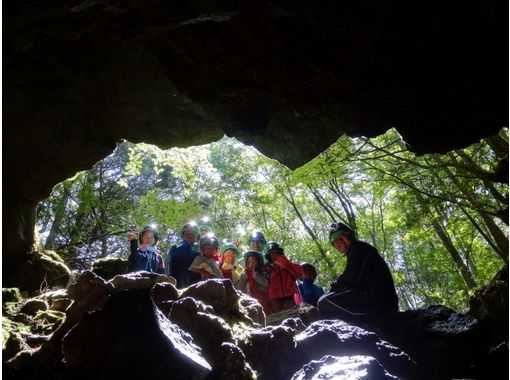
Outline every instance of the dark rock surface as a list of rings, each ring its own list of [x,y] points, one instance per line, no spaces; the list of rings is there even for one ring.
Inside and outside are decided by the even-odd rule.
[[[53,186],[110,154],[120,139],[158,144],[162,148],[189,146],[214,141],[225,135],[233,136],[291,167],[297,167],[317,155],[344,133],[353,136],[376,136],[395,126],[416,152],[443,152],[472,144],[508,125],[508,4],[494,0],[479,2],[350,2],[256,1],[234,2],[228,0],[175,2],[134,0],[129,2],[105,0],[68,2],[59,0],[48,3],[39,1],[7,2],[3,8],[3,168],[10,185],[3,188],[3,228],[3,269],[5,286],[16,285],[15,270],[26,261],[33,242],[36,203],[48,196]]]
[[[212,379],[223,378],[227,373],[231,379],[260,379],[321,378],[366,372],[367,379],[383,378],[424,379],[482,378],[494,368],[504,369],[508,362],[508,343],[504,342],[496,347],[491,347],[485,330],[478,320],[440,306],[398,313],[389,320],[377,320],[361,327],[338,320],[309,320],[310,309],[296,307],[289,317],[277,325],[262,326],[249,318],[247,309],[242,306],[239,297],[230,297],[231,285],[229,280],[210,280],[201,282],[189,292],[185,291],[173,301],[174,293],[159,293],[159,302],[172,301],[169,316],[163,315],[154,302],[155,289],[174,285],[157,283],[149,272],[137,272],[136,281],[118,282],[120,288],[87,271],[66,292],[74,301],[62,324],[55,322],[46,335],[25,334],[15,324],[24,313],[17,314],[13,308],[9,314],[10,333],[4,351],[4,374],[13,379],[53,379],[124,378],[128,377]]]

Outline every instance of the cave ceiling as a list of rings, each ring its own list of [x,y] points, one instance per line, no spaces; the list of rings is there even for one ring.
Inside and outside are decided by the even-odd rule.
[[[163,149],[201,144],[217,140],[224,135],[233,136],[292,168],[306,163],[343,135],[376,137],[394,126],[415,153],[443,152],[467,146],[508,126],[508,3],[499,1],[467,2],[454,1],[442,2],[368,1],[363,2],[239,1],[62,1],[3,2],[3,135],[4,215],[14,220],[4,233],[18,242],[30,243],[31,220],[37,202],[48,196],[55,184],[90,166],[112,152],[120,139],[156,144]]]

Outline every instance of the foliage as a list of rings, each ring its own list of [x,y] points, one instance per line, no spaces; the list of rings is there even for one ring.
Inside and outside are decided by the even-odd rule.
[[[458,309],[466,308],[469,297],[476,289],[489,281],[508,257],[508,183],[501,175],[504,161],[508,156],[508,132],[504,128],[500,134],[465,149],[442,155],[415,156],[394,129],[374,139],[343,137],[312,161],[293,171],[233,139],[225,138],[209,145],[164,151],[146,144],[120,143],[113,154],[95,165],[90,171],[82,172],[56,186],[50,197],[40,204],[37,215],[41,238],[46,248],[57,250],[73,268],[88,268],[95,258],[110,256],[127,257],[126,230],[138,230],[148,223],[156,224],[161,236],[159,247],[164,255],[179,239],[181,225],[207,215],[212,220],[215,233],[221,240],[238,241],[242,250],[247,250],[248,235],[255,229],[261,230],[268,239],[280,242],[289,258],[297,262],[312,262],[319,271],[318,281],[327,291],[344,266],[346,261],[328,242],[329,223],[343,221],[354,227],[359,238],[373,244],[387,261],[394,277],[402,309],[422,307],[438,303]]]

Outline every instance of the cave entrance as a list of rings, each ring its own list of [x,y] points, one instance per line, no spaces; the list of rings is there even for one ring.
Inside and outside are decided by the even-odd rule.
[[[465,309],[470,295],[476,287],[489,281],[500,268],[508,253],[508,184],[497,177],[505,139],[508,145],[508,131],[503,129],[498,135],[462,150],[453,151],[445,155],[426,155],[418,157],[411,153],[394,129],[374,139],[342,137],[314,160],[293,171],[234,139],[226,137],[210,144],[183,149],[176,148],[165,151],[148,144],[119,143],[115,152],[85,171],[55,186],[50,197],[39,204],[37,215],[38,242],[43,250],[56,251],[72,270],[89,269],[94,260],[111,257],[126,259],[128,254],[126,232],[154,223],[161,234],[159,248],[165,259],[170,246],[180,240],[180,228],[188,221],[209,217],[220,240],[239,243],[241,250],[246,250],[248,234],[260,229],[269,240],[279,241],[292,261],[313,263],[319,270],[318,282],[326,289],[343,269],[344,259],[332,249],[327,240],[329,224],[336,221],[346,222],[355,228],[359,238],[377,247],[391,267],[402,304],[401,309],[415,308],[438,303],[460,310]]]

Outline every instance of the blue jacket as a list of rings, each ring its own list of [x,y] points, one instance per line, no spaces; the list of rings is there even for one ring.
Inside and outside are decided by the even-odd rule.
[[[320,286],[304,281],[299,283],[298,287],[304,302],[317,307],[318,300],[321,296],[325,294],[324,290]]]
[[[168,274],[176,279],[177,282],[176,287],[180,289],[187,287],[194,283],[199,282],[202,276],[198,273],[187,270],[191,265],[195,257],[201,256],[197,249],[197,244],[190,244],[185,241],[183,241],[177,245],[173,245],[170,250],[169,253]]]
[[[130,254],[128,258],[128,272],[131,272],[143,270],[150,272],[153,272],[161,274],[165,274],[165,269],[163,259],[161,255],[157,253],[155,248],[150,247],[145,251],[141,251],[138,245],[138,240],[130,240]]]

